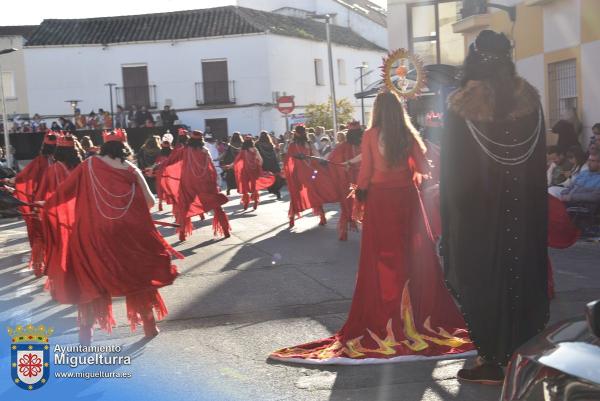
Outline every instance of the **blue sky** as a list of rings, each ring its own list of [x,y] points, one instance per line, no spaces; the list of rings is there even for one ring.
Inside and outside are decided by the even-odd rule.
[[[75,0],[54,0],[50,1],[28,0],[4,0],[10,2],[0,15],[0,25],[19,25],[38,24],[44,19],[55,19],[84,18],[162,12],[193,9],[214,7],[234,4],[236,0],[164,0],[158,1],[136,0],[105,0],[94,2]],[[370,0],[381,6],[386,6],[388,0]]]

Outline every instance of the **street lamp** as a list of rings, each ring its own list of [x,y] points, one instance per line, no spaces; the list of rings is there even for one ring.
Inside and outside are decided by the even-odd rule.
[[[118,85],[115,83],[107,83],[104,85],[109,87],[110,104],[111,120],[111,124],[112,124],[111,128],[114,129],[115,125],[114,124],[114,117],[113,104],[112,87]]]
[[[355,69],[359,69],[360,71],[360,88],[361,94],[364,90],[363,85],[364,70],[368,68],[368,63],[364,62],[359,66],[355,67]],[[365,124],[365,116],[364,101],[364,97],[361,95],[361,122],[364,127]]]
[[[0,94],[2,106],[3,129],[4,133],[4,138],[6,153],[6,159],[9,167],[12,168],[13,166],[13,158],[12,153],[10,147],[10,139],[8,131],[8,123],[6,107],[1,66],[0,69]],[[11,53],[18,49],[12,48],[8,48],[6,49],[0,50],[0,55]]]
[[[73,116],[75,116],[75,111],[79,102],[82,102],[82,100],[73,99],[71,100],[66,100],[65,102],[70,104],[70,105],[72,109]]]
[[[337,123],[337,111],[334,76],[333,67],[332,50],[330,32],[330,22],[331,18],[335,16],[335,12],[330,14],[318,14],[310,15],[311,18],[316,19],[325,19],[326,35],[328,53],[329,73],[330,87],[332,102],[333,123],[334,135],[334,143],[337,142],[337,137],[336,133],[338,128]]]

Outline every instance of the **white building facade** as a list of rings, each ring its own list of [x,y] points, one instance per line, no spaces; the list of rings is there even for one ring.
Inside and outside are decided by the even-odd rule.
[[[194,37],[103,43],[67,43],[69,38],[33,38],[24,51],[30,113],[45,115],[68,115],[73,113],[67,100],[80,100],[77,106],[84,115],[99,108],[110,111],[108,83],[115,83],[117,87],[113,95],[113,109],[118,103],[128,107],[128,77],[133,69],[146,75],[147,99],[155,114],[168,104],[177,111],[180,122],[193,128],[205,130],[207,126],[228,133],[236,131],[255,134],[264,129],[281,134],[285,129],[285,120],[275,107],[274,94],[295,96],[296,109],[293,113],[301,113],[307,104],[326,102],[330,94],[326,43],[313,37],[303,38],[288,32],[276,34],[267,29],[254,29],[263,18],[288,28],[290,24],[306,22],[284,16],[242,9],[243,16],[251,15],[253,24],[247,29],[254,32]],[[386,51],[361,37],[355,37],[351,40],[334,40],[352,33],[346,27],[334,32],[333,54],[336,97],[349,99],[355,107],[355,118],[361,119],[360,103],[354,97],[354,93],[359,92],[358,82],[359,70],[353,68],[365,63],[377,70]],[[164,13],[175,22],[162,21],[157,29],[168,30],[168,24],[176,22],[185,13]],[[307,20],[308,27],[301,25],[302,30],[324,28],[322,23]],[[240,9],[236,7],[221,7],[219,13],[238,13]],[[111,18],[93,19],[92,24],[112,23]],[[200,17],[211,10],[197,10]]]
[[[37,26],[5,26],[0,28],[0,50],[13,48],[18,50],[9,54],[0,55],[0,75],[4,92],[6,106],[8,115],[21,114],[28,114],[27,84],[25,70],[25,59],[22,50],[29,35]]]
[[[311,13],[323,15],[328,14],[334,15],[332,19],[333,24],[349,28],[370,41],[384,48],[388,48],[388,35],[385,11],[375,4],[366,0],[243,0],[237,0],[237,4],[240,6],[293,16],[304,17]]]

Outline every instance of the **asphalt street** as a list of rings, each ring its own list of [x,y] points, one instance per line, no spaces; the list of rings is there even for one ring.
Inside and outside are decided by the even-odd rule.
[[[133,356],[134,379],[156,394],[168,390],[173,399],[198,400],[291,400],[432,401],[445,400],[468,401],[490,401],[499,399],[500,388],[461,384],[455,378],[456,372],[465,364],[466,360],[446,360],[363,366],[314,367],[274,363],[267,360],[268,353],[276,349],[305,342],[330,335],[343,325],[352,297],[359,253],[360,233],[350,233],[348,242],[338,242],[336,232],[338,210],[333,206],[326,211],[330,222],[324,227],[318,227],[318,218],[309,215],[299,220],[293,230],[287,227],[287,200],[277,201],[274,196],[265,194],[257,211],[242,211],[238,196],[232,196],[226,207],[234,231],[229,239],[213,239],[210,219],[195,222],[196,230],[186,242],[179,243],[173,228],[160,228],[165,238],[186,256],[185,260],[176,262],[181,273],[175,284],[161,291],[170,313],[160,325],[161,334],[150,341],[143,341],[141,329],[136,333],[130,333],[122,299],[113,303],[118,325],[110,336],[96,331],[94,341],[98,344],[119,344]],[[43,287],[44,279],[36,279],[27,267],[29,247],[23,222],[15,219],[0,220],[0,321],[12,325],[28,322],[48,324],[56,329],[52,342],[71,343],[77,340],[76,307],[55,304]],[[584,303],[600,297],[600,243],[580,241],[568,250],[551,250],[558,294],[552,304],[552,321],[582,314]],[[93,397],[82,395],[81,390],[66,390],[66,399],[93,401]],[[155,212],[155,218],[172,222],[170,212]]]

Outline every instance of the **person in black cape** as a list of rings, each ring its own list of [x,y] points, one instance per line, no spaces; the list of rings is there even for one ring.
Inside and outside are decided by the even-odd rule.
[[[527,81],[517,76],[511,56],[511,44],[505,35],[486,30],[481,32],[470,48],[465,62],[461,87],[450,95],[441,150],[440,194],[442,225],[440,249],[447,285],[461,309],[479,356],[475,367],[459,371],[458,379],[488,384],[500,384],[504,377],[503,369],[516,349],[543,329],[549,317],[549,303],[547,287],[547,210],[545,136],[544,118],[538,93]]]
[[[273,173],[276,179],[274,184],[268,188],[268,192],[276,195],[279,201],[281,198],[280,190],[283,185],[284,181],[280,174],[281,173],[281,169],[274,143],[267,131],[261,131],[259,138],[256,144],[256,147],[263,161],[262,170]]]
[[[227,195],[229,196],[232,189],[237,189],[234,169],[231,167],[241,149],[242,143],[242,138],[240,132],[234,132],[228,145],[225,151],[220,157],[220,164],[223,169],[222,176],[226,182],[227,188]]]

